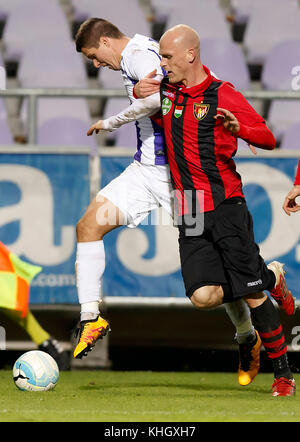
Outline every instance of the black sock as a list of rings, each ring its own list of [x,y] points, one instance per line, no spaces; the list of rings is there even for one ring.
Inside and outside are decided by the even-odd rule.
[[[275,378],[284,377],[289,378],[293,377],[289,367],[287,356],[287,348],[284,335],[280,321],[279,315],[271,300],[267,298],[264,303],[257,307],[251,309],[251,315],[254,327],[255,327],[259,334],[268,356],[271,360],[273,364]]]

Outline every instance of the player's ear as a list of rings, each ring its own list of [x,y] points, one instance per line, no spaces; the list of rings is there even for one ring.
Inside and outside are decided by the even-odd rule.
[[[109,38],[105,36],[101,36],[103,37],[100,37],[100,44],[104,45],[105,46],[109,46]]]
[[[193,48],[191,48],[187,50],[187,60],[190,64],[191,63],[195,60],[195,52]]]

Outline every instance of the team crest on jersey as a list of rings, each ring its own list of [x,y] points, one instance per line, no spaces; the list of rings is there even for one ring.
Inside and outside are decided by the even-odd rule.
[[[162,114],[165,115],[169,112],[172,106],[172,101],[168,98],[164,98],[162,102]]]
[[[195,115],[196,119],[200,121],[201,120],[206,116],[209,110],[210,106],[209,104],[195,103],[193,108],[194,112],[194,117]]]
[[[178,104],[175,108],[174,112],[174,116],[177,118],[180,118],[183,112],[183,106],[178,106]]]

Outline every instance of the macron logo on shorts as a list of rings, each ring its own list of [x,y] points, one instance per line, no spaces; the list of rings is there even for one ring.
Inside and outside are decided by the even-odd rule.
[[[250,287],[262,284],[262,280],[260,278],[259,280],[251,282],[249,282],[248,281],[247,286]]]

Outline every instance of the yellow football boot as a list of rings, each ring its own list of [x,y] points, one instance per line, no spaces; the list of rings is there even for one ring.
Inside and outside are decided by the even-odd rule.
[[[256,332],[257,339],[254,344],[252,343],[248,344],[239,344],[239,356],[240,360],[239,362],[238,377],[238,381],[240,385],[245,386],[251,383],[258,373],[260,366],[260,352],[262,344],[260,337],[257,331]]]
[[[96,343],[98,339],[102,339],[110,330],[109,323],[99,315],[95,320],[80,321],[80,327],[77,331],[77,335],[79,332],[79,337],[78,342],[73,354],[74,358],[80,359],[84,356],[87,356],[88,352],[92,350]]]

